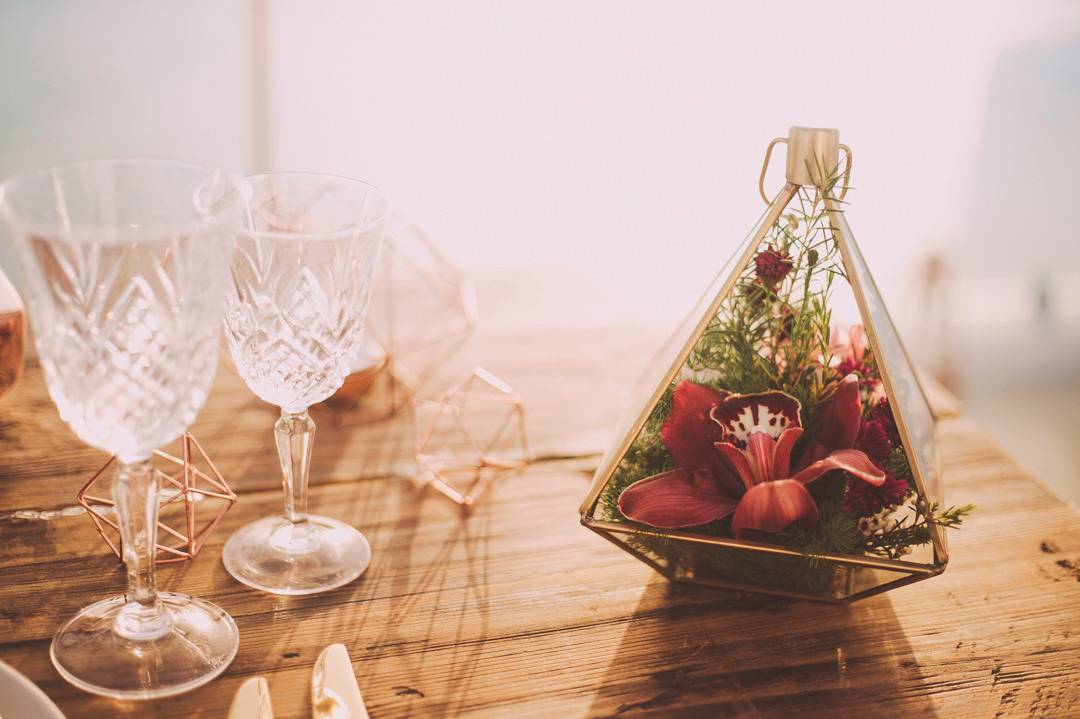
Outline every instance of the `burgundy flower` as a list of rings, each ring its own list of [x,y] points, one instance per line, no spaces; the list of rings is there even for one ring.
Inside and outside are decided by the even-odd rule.
[[[883,424],[879,419],[869,419],[862,422],[860,428],[856,446],[870,457],[875,463],[880,464],[890,455],[893,449],[893,445]]]
[[[875,421],[879,422],[894,446],[901,444],[899,433],[891,408],[889,401],[887,397],[882,397],[875,406],[870,409],[867,416],[867,421]]]
[[[910,485],[906,481],[895,476],[890,473],[886,473],[885,481],[879,486],[875,486],[865,483],[850,483],[841,502],[841,506],[843,510],[857,517],[866,517],[875,515],[885,509],[901,504],[907,496],[910,490]]]
[[[637,481],[621,492],[618,509],[629,519],[654,526],[668,528],[696,526],[734,514],[731,529],[737,538],[750,529],[775,532],[795,523],[811,527],[819,520],[818,508],[805,486],[833,470],[841,469],[870,484],[881,485],[886,477],[861,450],[851,449],[857,436],[861,407],[852,416],[846,404],[847,392],[836,392],[815,408],[819,422],[841,423],[842,427],[822,426],[815,434],[813,447],[825,447],[824,442],[836,439],[849,442],[846,446],[832,446],[821,455],[807,452],[797,466],[792,459],[793,448],[803,433],[798,400],[779,391],[745,395],[732,394],[684,381],[675,390],[671,412],[660,433],[678,468]],[[855,389],[857,399],[857,379],[849,378]]]
[[[771,286],[783,280],[793,267],[793,262],[785,252],[769,247],[757,253],[754,259],[756,274],[766,285]]]

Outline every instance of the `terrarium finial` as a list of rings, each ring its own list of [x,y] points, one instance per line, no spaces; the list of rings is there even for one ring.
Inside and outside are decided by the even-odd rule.
[[[764,189],[764,181],[773,148],[779,143],[787,144],[786,180],[794,185],[819,187],[830,184],[839,166],[839,151],[843,149],[847,161],[843,173],[843,181],[840,186],[840,200],[846,194],[851,168],[852,155],[849,147],[839,142],[839,131],[834,128],[820,128],[791,126],[787,138],[776,138],[768,145],[759,182],[760,194],[767,204],[771,202]]]

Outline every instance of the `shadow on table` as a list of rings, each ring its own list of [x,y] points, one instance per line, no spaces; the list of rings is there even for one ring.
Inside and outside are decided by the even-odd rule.
[[[417,703],[430,694],[440,698],[440,712],[452,716],[469,695],[488,631],[488,578],[490,518],[485,511],[456,521],[424,524],[420,507],[427,502],[445,503],[449,501],[429,488],[418,488],[403,480],[398,501],[414,503],[417,509],[401,516],[377,541],[383,550],[375,554],[365,581],[380,588],[380,592],[393,598],[387,611],[375,611],[371,602],[359,606],[351,630],[364,641],[351,655],[364,663],[364,676],[376,676],[381,662],[390,662],[395,676],[401,677],[401,684],[394,687],[393,711],[400,716],[410,716],[414,711],[430,714],[431,707]],[[438,651],[442,688],[413,686],[410,682],[431,675],[425,668],[426,658]],[[373,703],[369,708],[374,713],[380,708]],[[416,571],[400,571],[404,567],[413,567]]]
[[[930,701],[921,694],[922,675],[888,597],[880,596],[847,607],[745,595],[658,580],[645,591],[587,713],[592,717],[727,717],[781,717],[904,716],[937,717]]]

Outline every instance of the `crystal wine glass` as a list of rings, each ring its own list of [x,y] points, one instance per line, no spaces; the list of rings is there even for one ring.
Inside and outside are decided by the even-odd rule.
[[[89,604],[58,631],[51,644],[51,658],[59,674],[76,686],[89,692],[120,699],[148,699],[181,693],[210,681],[228,666],[238,649],[238,631],[231,617],[213,603],[180,594],[155,591],[155,564],[160,479],[152,464],[153,451],[180,437],[204,404],[217,366],[220,319],[234,239],[233,228],[243,205],[236,181],[204,167],[159,160],[105,160],[69,165],[7,180],[0,188],[0,212],[9,227],[20,254],[37,349],[51,396],[64,420],[84,442],[115,455],[120,463],[113,490],[128,584],[128,593]]]
[[[315,425],[307,409],[330,396],[343,383],[355,355],[362,350],[364,325],[378,249],[384,232],[387,204],[375,188],[359,181],[325,175],[286,173],[248,177],[250,196],[232,267],[234,287],[227,295],[225,318],[226,337],[237,370],[250,389],[262,399],[282,409],[274,428],[285,494],[284,515],[264,518],[241,528],[228,539],[223,552],[224,565],[236,580],[260,590],[288,596],[331,590],[355,580],[368,566],[372,550],[363,534],[345,522],[307,513],[307,485]]]

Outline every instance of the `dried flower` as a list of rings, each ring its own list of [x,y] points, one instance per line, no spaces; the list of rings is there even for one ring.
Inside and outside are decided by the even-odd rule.
[[[793,262],[785,252],[769,247],[757,254],[754,259],[756,272],[759,278],[768,286],[772,286],[783,280],[793,267]]]

